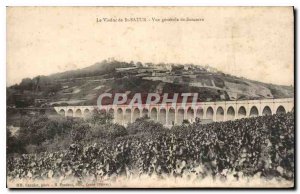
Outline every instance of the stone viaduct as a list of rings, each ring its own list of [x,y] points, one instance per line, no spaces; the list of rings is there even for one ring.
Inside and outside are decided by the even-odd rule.
[[[238,119],[242,118],[277,114],[289,112],[294,109],[294,98],[285,98],[283,99],[275,99],[253,100],[229,101],[207,102],[202,102],[195,105],[191,103],[186,103],[184,107],[180,104],[176,104],[176,106],[172,106],[172,104],[160,104],[150,105],[144,104],[140,106],[134,104],[131,108],[126,105],[110,105],[102,106],[100,111],[113,114],[114,118],[114,122],[124,125],[133,122],[137,119],[146,115],[151,119],[159,122],[167,126],[177,125],[181,124],[183,120],[187,120],[190,122],[194,122],[197,117],[206,122],[219,121],[225,121]],[[98,106],[60,106],[53,108],[61,115],[67,117],[81,117],[85,118],[91,115],[95,111],[99,111]]]

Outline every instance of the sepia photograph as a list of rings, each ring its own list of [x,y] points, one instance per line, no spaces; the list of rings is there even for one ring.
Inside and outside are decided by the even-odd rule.
[[[293,6],[209,7],[71,7],[7,6],[6,12],[6,188],[122,188],[268,188],[295,189],[295,50],[295,11]]]

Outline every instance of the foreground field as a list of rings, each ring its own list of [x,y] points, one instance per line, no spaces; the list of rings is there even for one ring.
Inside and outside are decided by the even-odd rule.
[[[83,130],[70,132],[73,136],[72,142],[67,149],[28,154],[16,155],[11,154],[7,161],[8,171],[8,184],[12,186],[27,181],[34,183],[40,182],[45,183],[53,181],[57,184],[72,184],[65,187],[73,187],[83,184],[91,184],[91,187],[99,187],[94,184],[104,184],[103,187],[163,187],[162,183],[171,187],[221,187],[225,186],[236,187],[292,187],[294,180],[294,113],[283,114],[244,119],[233,121],[214,123],[203,125],[197,122],[174,127],[170,129],[165,129],[161,125],[145,119],[141,119],[123,129],[116,130],[119,133],[109,133],[108,139],[99,138],[104,130],[95,138],[95,132],[85,138],[81,137],[83,131],[88,134],[93,129],[86,126]],[[113,126],[113,124],[99,124],[96,126]]]

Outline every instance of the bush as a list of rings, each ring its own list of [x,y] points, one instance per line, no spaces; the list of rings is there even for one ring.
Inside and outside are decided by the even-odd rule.
[[[122,137],[128,135],[128,133],[125,127],[121,125],[117,124],[113,124],[109,129],[110,138],[113,139],[117,138],[118,137]]]
[[[90,124],[91,123],[95,125],[98,124],[102,125],[105,124],[112,123],[113,119],[113,115],[109,113],[103,112],[99,111],[101,112],[93,112],[93,113],[89,119],[87,120]]]
[[[16,153],[25,153],[24,145],[22,141],[20,141],[20,139],[12,135],[12,134],[9,128],[7,128],[7,140],[6,138],[7,142],[7,154]]]
[[[151,120],[147,117],[137,119],[135,122],[129,124],[127,127],[128,133],[131,134],[136,134],[140,133],[149,134],[154,134],[158,132],[162,132],[167,130],[161,123],[153,122],[155,121]]]
[[[87,135],[90,131],[90,126],[86,123],[80,123],[76,124],[73,128],[71,132],[71,137],[74,142],[78,143],[82,141]]]
[[[30,144],[26,146],[25,149],[27,153],[39,153],[41,151],[41,147],[36,145]]]
[[[86,138],[89,139],[90,139],[94,141],[95,139],[98,140],[100,139],[101,140],[111,139],[112,140],[118,137],[122,137],[128,135],[128,133],[125,127],[121,125],[117,124],[106,124],[102,125],[98,124],[91,128],[91,132],[90,137]]]
[[[50,119],[45,116],[35,116],[30,118],[27,117],[21,121],[21,124],[19,132],[17,136],[12,136],[10,132],[7,133],[7,153],[16,153],[37,152],[46,151],[48,145],[49,147],[51,143],[59,145],[61,143],[54,139],[58,138],[62,141],[82,141],[90,131],[90,125],[82,119],[74,118],[69,119],[64,118],[60,118]]]

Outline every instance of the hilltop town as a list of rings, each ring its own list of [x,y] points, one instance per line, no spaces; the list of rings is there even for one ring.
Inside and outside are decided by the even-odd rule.
[[[82,69],[68,71],[47,76],[38,76],[32,79],[28,78],[24,78],[21,83],[11,86],[7,88],[7,105],[14,107],[38,107],[64,105],[91,105],[96,104],[97,97],[102,93],[107,92],[113,93],[120,92],[124,92],[132,97],[135,93],[144,93],[155,92],[160,94],[167,93],[185,93],[190,92],[199,94],[199,100],[206,101],[269,99],[292,97],[294,89],[292,86],[281,86],[263,83],[247,79],[226,74],[208,65],[184,64],[169,64],[161,63],[157,64],[137,62],[121,62],[112,58]]]

